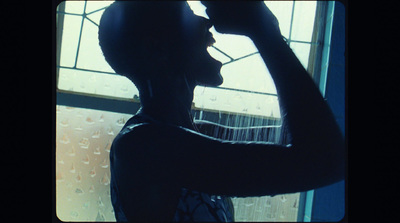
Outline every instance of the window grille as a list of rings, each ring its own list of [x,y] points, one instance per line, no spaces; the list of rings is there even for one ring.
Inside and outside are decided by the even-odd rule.
[[[57,216],[64,221],[114,221],[108,186],[109,174],[107,159],[109,145],[124,123],[136,112],[140,105],[137,89],[128,79],[115,73],[103,58],[97,39],[97,29],[102,12],[113,2],[103,1],[67,1],[60,4],[57,9],[57,40],[56,88],[57,92],[56,137],[56,176]],[[211,31],[217,42],[209,51],[210,55],[224,63],[221,73],[224,77],[224,84],[218,87],[208,87],[200,86],[196,88],[193,109],[195,119],[206,119],[223,124],[238,123],[242,126],[257,124],[262,125],[280,123],[280,114],[275,87],[269,73],[252,41],[248,37],[218,34],[212,27]],[[328,2],[296,1],[264,2],[278,18],[282,34],[302,64],[323,90],[326,77],[327,57],[329,50],[329,22],[333,12],[328,10]],[[312,197],[309,192],[270,197],[250,198],[234,198],[236,221],[283,221],[308,220],[304,217],[307,210],[306,199]],[[205,16],[204,7],[199,2],[189,1],[190,5],[196,14]]]

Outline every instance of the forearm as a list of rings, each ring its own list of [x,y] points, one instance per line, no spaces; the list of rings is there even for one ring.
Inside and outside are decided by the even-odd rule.
[[[301,149],[301,154],[308,158],[307,160],[314,161],[327,161],[322,158],[328,158],[334,163],[329,168],[333,167],[337,168],[338,162],[344,162],[344,144],[342,136],[331,111],[311,78],[290,48],[284,41],[278,33],[264,33],[259,31],[251,37],[259,51],[274,81],[277,90],[284,126],[287,128],[290,135],[290,143],[294,146]]]

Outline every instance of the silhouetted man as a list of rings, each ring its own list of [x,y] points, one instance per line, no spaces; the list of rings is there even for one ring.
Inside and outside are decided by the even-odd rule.
[[[122,221],[233,221],[233,209],[229,196],[239,197],[272,195],[305,191],[337,182],[344,179],[344,142],[333,116],[314,83],[292,51],[282,38],[276,18],[262,2],[203,2],[210,20],[194,15],[187,2],[167,2],[140,1],[136,2],[116,2],[106,9],[100,21],[99,34],[100,45],[106,59],[113,69],[133,81],[140,93],[141,109],[126,124],[114,140],[110,153],[111,171],[111,196],[116,219]],[[223,81],[220,72],[222,64],[208,54],[207,47],[215,42],[209,30],[212,25],[221,33],[246,35],[254,42],[276,85],[284,126],[289,132],[289,144],[281,145],[264,142],[231,142],[211,137],[214,127],[233,132],[242,130],[205,122],[194,123],[191,113],[193,91],[196,85],[219,86]]]

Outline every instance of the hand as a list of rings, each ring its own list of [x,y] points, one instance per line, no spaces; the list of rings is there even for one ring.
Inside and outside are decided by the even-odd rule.
[[[268,32],[276,32],[280,34],[279,24],[277,19],[264,3],[261,1],[227,1],[229,2],[221,1],[201,1],[202,4],[207,7],[206,12],[215,28],[218,32],[222,33],[244,35],[248,36],[255,32],[259,31],[259,29],[267,29]]]

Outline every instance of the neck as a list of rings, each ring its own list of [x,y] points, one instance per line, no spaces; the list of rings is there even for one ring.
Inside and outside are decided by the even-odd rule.
[[[187,83],[187,80],[179,82],[174,82],[173,84],[163,83],[152,81],[148,81],[147,86],[141,89],[140,96],[142,107],[139,114],[145,114],[158,121],[169,124],[183,127],[191,129],[194,129],[193,119],[191,115],[191,108],[193,97],[193,92],[195,85]]]

